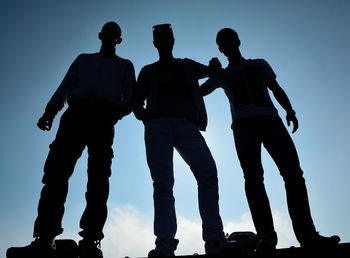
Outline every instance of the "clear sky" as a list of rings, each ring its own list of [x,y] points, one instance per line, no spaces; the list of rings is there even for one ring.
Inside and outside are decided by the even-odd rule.
[[[0,116],[1,120],[0,169],[0,256],[4,258],[7,247],[28,244],[32,239],[32,229],[41,188],[42,171],[49,145],[54,139],[61,113],[56,119],[51,132],[40,131],[36,126],[37,119],[41,116],[49,99],[62,80],[71,62],[81,53],[98,52],[100,45],[97,35],[104,23],[112,20],[118,22],[122,29],[123,42],[117,49],[117,54],[132,61],[137,75],[143,66],[157,60],[157,53],[152,43],[152,26],[161,23],[172,23],[175,37],[174,56],[187,57],[205,64],[215,55],[226,66],[227,62],[217,49],[215,38],[217,31],[224,27],[233,27],[239,34],[242,42],[241,51],[246,58],[265,58],[277,74],[277,79],[290,98],[300,123],[300,129],[292,136],[297,148],[306,179],[314,222],[322,235],[339,234],[344,242],[350,242],[349,174],[350,122],[349,110],[350,38],[350,2],[346,0],[324,1],[255,1],[220,0],[94,1],[1,1],[0,8],[1,53],[0,60]],[[130,115],[117,124],[114,147],[115,157],[113,161],[109,205],[110,213],[105,229],[106,238],[101,244],[106,257],[143,256],[153,247],[152,223],[153,215],[152,184],[145,158],[143,135],[143,124]],[[242,173],[235,151],[230,123],[229,105],[222,90],[218,90],[205,99],[210,124],[204,134],[218,167],[220,190],[220,206],[226,232],[237,230],[253,230],[244,192]],[[195,180],[186,164],[175,153],[175,192],[177,213],[179,217],[179,253],[203,252]],[[296,244],[287,211],[283,181],[270,157],[263,151],[266,184],[280,240],[279,246],[284,247]],[[70,183],[70,187],[63,224],[65,231],[60,237],[78,239],[79,220],[85,205],[84,195],[86,184],[86,152],[78,162]],[[280,115],[284,118],[286,113],[279,108]]]

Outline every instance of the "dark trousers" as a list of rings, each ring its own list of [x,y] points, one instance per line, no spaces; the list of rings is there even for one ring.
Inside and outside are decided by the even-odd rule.
[[[233,127],[236,148],[239,160],[244,173],[246,195],[254,223],[258,235],[268,235],[278,240],[274,229],[269,201],[265,190],[263,173],[264,173],[261,161],[261,145],[263,144],[266,149],[273,159],[277,166],[284,181],[286,191],[288,208],[295,234],[299,242],[303,242],[303,240],[315,232],[315,228],[313,222],[310,211],[308,197],[303,172],[300,167],[298,156],[293,142],[289,134],[282,121],[279,117],[254,117],[240,119],[234,122]]]
[[[112,146],[114,135],[114,126],[109,117],[100,109],[85,107],[69,107],[62,116],[56,138],[50,146],[50,150],[45,164],[43,180],[42,181],[44,185],[38,207],[38,216],[35,222],[34,229],[34,237],[41,236],[45,236],[54,237],[63,232],[61,223],[64,212],[64,205],[68,190],[68,181],[73,172],[77,160],[81,155],[86,145],[88,149],[88,179],[86,195],[86,207],[80,222],[80,226],[83,230],[79,233],[82,237],[93,240],[101,240],[104,236],[102,231],[107,215],[107,202],[109,191],[109,178],[111,174],[111,164],[113,156]]]

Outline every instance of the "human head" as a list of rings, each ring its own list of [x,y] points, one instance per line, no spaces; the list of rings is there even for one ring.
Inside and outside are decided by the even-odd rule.
[[[161,24],[153,26],[153,43],[156,48],[160,51],[172,51],[175,39],[173,33],[172,29],[171,24]]]
[[[121,30],[118,24],[114,22],[106,22],[108,23],[104,24],[101,30],[101,32],[99,32],[99,38],[104,46],[109,47],[113,47],[114,49],[116,45],[121,43],[122,41],[121,34]]]
[[[238,35],[237,32],[230,28],[226,28],[222,29],[217,33],[216,42],[219,48],[220,52],[222,52],[225,56],[229,57],[230,56],[239,49],[240,44],[240,40]]]

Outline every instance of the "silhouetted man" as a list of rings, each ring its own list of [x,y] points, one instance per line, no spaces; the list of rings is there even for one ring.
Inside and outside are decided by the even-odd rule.
[[[207,95],[217,88],[222,87],[230,103],[232,119],[232,125],[237,153],[244,173],[246,195],[254,223],[259,239],[257,246],[259,252],[273,251],[277,243],[277,236],[274,229],[271,211],[263,180],[263,168],[261,162],[261,145],[262,143],[277,165],[285,183],[288,207],[295,234],[302,247],[323,246],[329,246],[336,245],[340,240],[338,236],[326,237],[319,235],[314,226],[310,211],[306,186],[296,150],[292,140],[269,96],[268,89],[272,91],[273,95],[287,113],[286,119],[288,124],[293,123],[293,133],[298,129],[298,122],[296,115],[286,94],[276,81],[276,76],[269,64],[264,59],[245,59],[239,51],[240,41],[236,32],[228,27],[219,31],[216,39],[219,49],[228,59],[229,63],[228,67],[206,81],[201,87],[202,94]]]
[[[203,233],[206,253],[214,253],[223,249],[227,245],[224,235],[222,223],[219,213],[218,198],[218,183],[216,166],[209,149],[199,130],[205,130],[207,123],[207,117],[204,102],[199,90],[198,79],[209,76],[209,68],[190,59],[180,59],[174,58],[172,53],[174,42],[173,32],[170,23],[153,26],[153,42],[159,53],[159,61],[142,68],[137,81],[137,85],[139,92],[139,100],[134,112],[136,117],[145,123],[145,139],[147,159],[153,181],[155,214],[154,223],[154,232],[156,236],[156,248],[149,253],[149,257],[173,256],[179,241],[174,238],[177,230],[173,191],[174,180],[173,171],[173,153],[174,147],[190,167],[198,183],[198,193],[200,214],[202,219]],[[142,107],[147,99],[146,108]]]
[[[19,257],[22,252],[24,257],[55,257],[54,238],[63,232],[61,223],[64,211],[64,205],[68,189],[68,181],[73,172],[77,160],[81,155],[86,145],[88,149],[88,179],[86,197],[86,207],[80,222],[81,232],[79,233],[83,238],[79,243],[79,257],[103,257],[100,248],[100,242],[104,235],[102,231],[107,215],[107,200],[109,192],[109,180],[113,155],[112,145],[114,136],[114,124],[124,116],[130,113],[133,103],[136,99],[136,82],[133,65],[130,61],[119,57],[115,53],[115,47],[122,42],[120,27],[114,22],[108,22],[103,27],[99,35],[102,45],[98,53],[80,55],[74,60],[62,82],[47,105],[45,112],[38,122],[38,127],[42,130],[50,130],[55,116],[68,101],[68,108],[62,116],[56,137],[52,144],[44,168],[43,187],[38,207],[38,216],[35,222],[34,231],[35,240],[28,246],[11,250]],[[28,255],[30,252],[33,256]]]

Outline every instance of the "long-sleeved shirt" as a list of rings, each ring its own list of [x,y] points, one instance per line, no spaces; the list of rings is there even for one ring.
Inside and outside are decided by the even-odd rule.
[[[46,109],[57,113],[58,111],[62,109],[66,102],[70,103],[76,100],[100,101],[111,105],[113,108],[123,110],[125,115],[131,112],[131,109],[136,99],[136,82],[133,64],[128,60],[116,56],[111,58],[103,57],[97,52],[92,54],[81,54],[76,58],[70,67],[62,82],[48,103]]]

